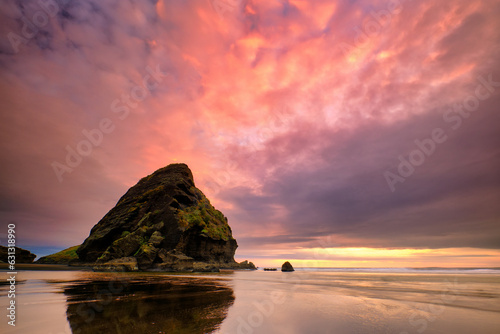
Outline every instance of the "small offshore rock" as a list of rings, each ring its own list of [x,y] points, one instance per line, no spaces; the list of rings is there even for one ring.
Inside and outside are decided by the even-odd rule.
[[[289,263],[291,262],[286,261],[282,266],[281,271],[284,272],[293,272],[294,270],[293,266]]]
[[[257,270],[256,266],[253,263],[246,260],[244,261],[243,261],[238,264],[240,269]]]

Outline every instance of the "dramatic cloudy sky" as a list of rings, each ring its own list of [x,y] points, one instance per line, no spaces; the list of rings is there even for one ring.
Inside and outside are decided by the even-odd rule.
[[[260,266],[292,259],[299,265],[350,266],[500,266],[500,3],[496,0],[372,0],[348,1],[320,0],[128,0],[63,0],[23,1],[5,0],[0,5],[0,151],[0,242],[6,244],[7,223],[16,223],[18,244],[42,255],[81,243],[95,223],[142,177],[172,162],[185,162],[192,168],[196,184],[227,217],[240,246],[236,258],[253,260]],[[94,134],[92,148],[85,144],[86,133]],[[82,152],[81,160],[68,156],[68,150]],[[93,130],[101,127],[105,132],[101,139]]]

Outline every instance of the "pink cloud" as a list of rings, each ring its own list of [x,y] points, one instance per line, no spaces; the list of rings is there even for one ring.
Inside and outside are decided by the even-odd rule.
[[[430,239],[435,247],[433,224],[441,227],[445,246],[482,245],[491,248],[499,212],[459,195],[461,191],[473,193],[494,203],[499,191],[484,184],[488,178],[496,185],[495,171],[499,164],[494,152],[496,117],[492,113],[498,100],[497,90],[459,130],[449,132],[449,141],[406,184],[399,198],[393,198],[381,173],[397,163],[398,155],[412,151],[414,139],[428,135],[433,128],[446,126],[441,115],[455,103],[463,101],[477,85],[477,77],[491,74],[498,82],[498,4],[494,1],[455,2],[403,1],[397,6],[385,1],[332,2],[328,1],[237,1],[238,6],[221,17],[209,0],[182,2],[121,2],[113,6],[94,1],[73,1],[63,6],[52,20],[15,54],[7,41],[0,42],[1,89],[4,105],[0,125],[1,135],[3,220],[17,220],[23,227],[28,246],[40,244],[70,246],[83,240],[90,229],[128,188],[143,176],[171,162],[187,162],[192,169],[197,183],[228,216],[243,249],[253,250],[254,242],[271,230],[270,246],[289,240],[306,243],[323,234],[335,235],[342,243],[382,247],[398,238],[402,246],[421,247]],[[50,163],[65,161],[67,145],[74,147],[85,138],[81,130],[97,128],[103,118],[111,119],[116,128],[59,184]],[[134,88],[142,85],[147,69],[158,66],[166,73],[161,82],[123,118],[110,107],[117,98],[124,107],[123,95],[131,95]],[[1,29],[2,35],[22,29],[22,12],[16,1],[9,1],[0,8],[6,22]],[[430,210],[421,229],[413,228],[414,220],[398,225],[419,210]],[[459,210],[462,214],[457,233],[446,232]],[[486,233],[463,237],[479,223]],[[390,22],[375,18],[374,13],[390,13]],[[444,205],[440,209],[425,201],[426,197]],[[31,11],[37,10],[35,2],[26,7]]]

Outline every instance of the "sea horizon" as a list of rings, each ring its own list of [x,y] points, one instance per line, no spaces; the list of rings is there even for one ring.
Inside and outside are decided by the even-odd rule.
[[[500,273],[500,267],[294,267],[295,270],[313,270],[336,271],[379,271],[383,272],[387,271],[408,272],[426,272],[424,271],[433,272],[439,271],[448,272],[452,272],[461,271],[473,273],[474,272],[483,272]]]

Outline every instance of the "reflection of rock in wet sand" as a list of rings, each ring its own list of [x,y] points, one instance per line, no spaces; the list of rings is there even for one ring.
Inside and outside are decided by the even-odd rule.
[[[218,328],[225,317],[228,309],[233,303],[234,297],[232,289],[219,282],[207,279],[189,279],[172,277],[152,280],[150,276],[146,279],[125,281],[107,280],[101,280],[77,282],[65,288],[64,292],[67,297],[67,315],[73,334],[100,333],[132,333],[136,334],[149,333],[209,333]]]

